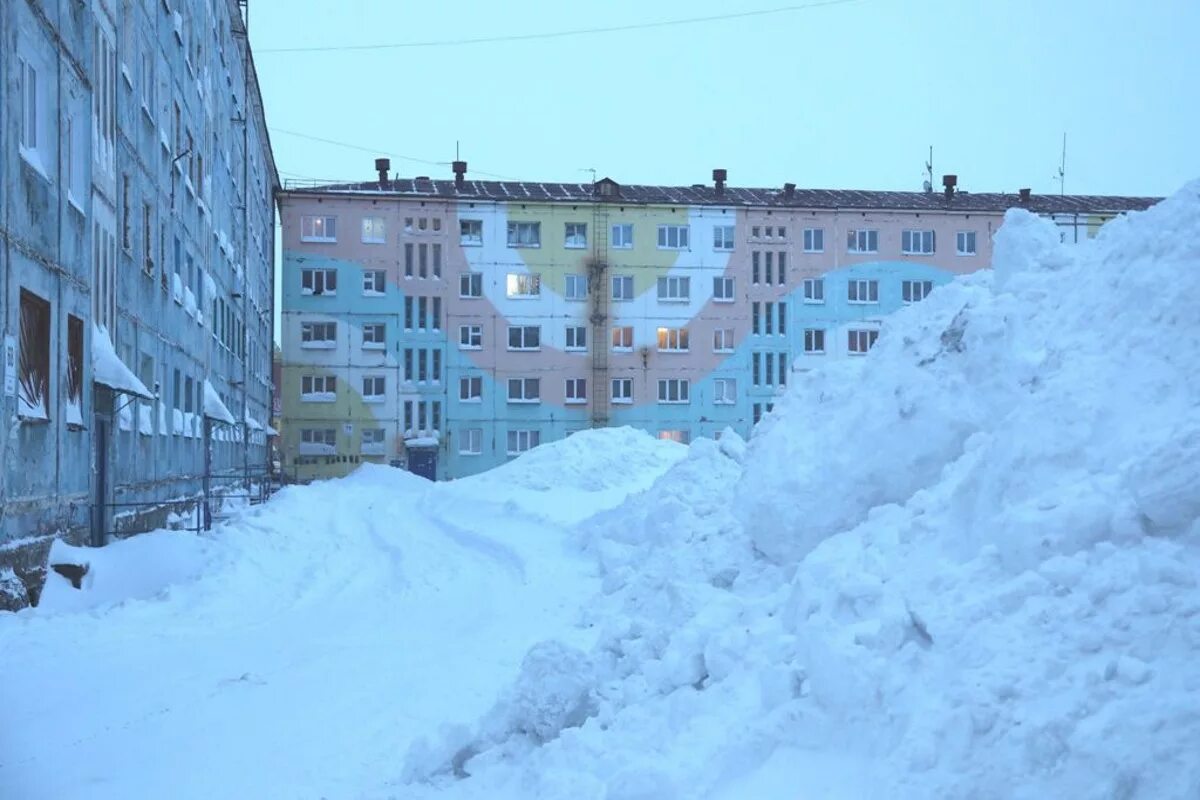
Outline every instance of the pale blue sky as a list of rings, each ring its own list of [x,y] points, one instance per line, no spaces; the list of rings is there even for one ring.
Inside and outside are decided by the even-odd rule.
[[[817,8],[714,22],[543,40],[360,51],[269,52],[276,48],[350,46],[516,35],[654,22],[800,5],[806,0],[615,0],[587,3],[540,0],[421,2],[382,0],[250,0],[250,29],[276,160],[284,178],[373,180],[373,157],[386,155],[400,174],[452,178],[449,166],[404,161],[401,156],[449,163],[458,139],[472,178],[485,172],[522,180],[587,180],[589,166],[624,183],[687,184],[710,181],[712,167],[727,167],[733,185],[918,190],[929,145],[934,147],[935,186],[951,171],[967,191],[1055,192],[1063,132],[1068,136],[1066,190],[1070,193],[1161,195],[1200,175],[1200,3],[1195,0],[1003,0],[987,3],[946,0],[858,0]],[[360,150],[313,141],[283,131],[356,145]]]
[[[449,162],[458,139],[475,178],[481,170],[527,180],[582,180],[586,166],[625,182],[690,184],[709,181],[712,167],[727,167],[734,185],[919,189],[928,145],[934,145],[935,173],[956,172],[967,191],[1055,191],[1062,132],[1068,132],[1067,192],[1161,195],[1200,173],[1199,1],[1013,0],[985,3],[944,0],[867,0],[766,16],[560,39],[385,50],[272,54],[271,48],[411,42],[600,27],[781,7],[789,0],[677,0],[577,3],[531,0],[445,3],[378,0],[251,0],[250,29],[270,126],[366,147],[367,153],[275,132],[272,141],[283,176],[371,179],[375,150],[404,174],[450,177],[449,167],[405,162],[398,155]]]

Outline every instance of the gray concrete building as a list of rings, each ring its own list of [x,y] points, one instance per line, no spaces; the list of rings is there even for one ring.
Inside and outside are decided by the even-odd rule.
[[[90,546],[164,523],[171,513],[191,514],[205,491],[244,485],[265,468],[272,397],[271,373],[276,172],[247,36],[245,0],[6,0],[0,4],[0,314],[3,330],[0,448],[0,608],[35,601],[53,539]]]

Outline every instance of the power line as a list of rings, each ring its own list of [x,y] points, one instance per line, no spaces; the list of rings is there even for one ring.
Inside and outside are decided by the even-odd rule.
[[[348,51],[359,51],[456,46],[516,41],[540,40],[578,36],[632,31],[782,14],[850,3],[860,0],[819,0],[815,2],[742,12],[604,27],[599,27],[540,33],[507,35],[472,38],[404,42],[386,44],[323,46],[256,49],[255,54]]]
[[[282,134],[368,153],[378,156],[385,155],[391,158],[416,163],[434,166],[449,166],[451,161],[438,161],[391,153],[383,148],[369,148],[363,146],[289,130],[268,126],[271,134]],[[509,176],[501,175],[480,170],[472,170],[472,173],[501,180],[513,181],[519,179]]]

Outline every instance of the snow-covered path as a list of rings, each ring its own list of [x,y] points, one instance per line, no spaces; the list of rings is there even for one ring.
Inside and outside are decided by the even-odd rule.
[[[132,539],[93,556],[133,565],[144,574],[165,569],[204,574],[162,589],[163,594],[71,613],[52,609],[108,600],[100,591],[80,593],[56,583],[48,589],[42,608],[0,618],[0,796],[18,798],[353,797],[391,794],[386,784],[398,777],[403,754],[416,736],[433,735],[445,723],[469,723],[483,714],[514,676],[526,651],[547,635],[588,646],[588,632],[577,628],[579,605],[595,592],[594,566],[566,545],[564,525],[623,499],[630,490],[643,488],[685,449],[652,444],[657,455],[616,484],[575,490],[528,465],[521,474],[435,485],[391,469],[365,470],[345,481],[286,490],[269,504],[246,512],[207,539],[170,532]]]

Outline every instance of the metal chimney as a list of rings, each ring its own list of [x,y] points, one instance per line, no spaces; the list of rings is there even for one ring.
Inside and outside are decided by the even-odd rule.
[[[386,189],[386,185],[388,180],[388,172],[390,169],[390,159],[386,158],[377,158],[375,161],[375,168],[378,173],[379,187],[382,190]]]
[[[954,194],[957,182],[957,176],[952,174],[943,175],[943,185],[946,200],[950,200]]]
[[[465,181],[465,176],[467,169],[467,162],[459,160],[452,161],[452,167],[455,177],[455,186],[456,190],[460,190],[464,187]]]
[[[712,175],[717,195],[723,194],[727,177],[727,169],[718,168],[713,170]]]

